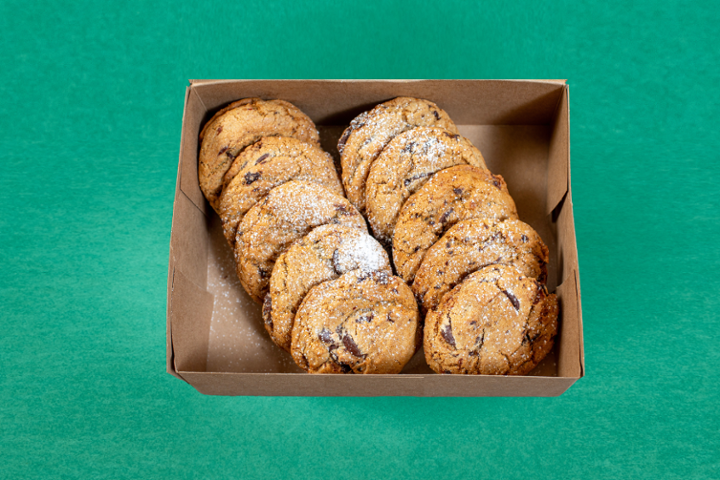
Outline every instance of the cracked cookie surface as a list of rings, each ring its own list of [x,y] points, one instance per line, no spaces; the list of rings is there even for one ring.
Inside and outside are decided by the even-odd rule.
[[[433,126],[444,128],[454,134],[457,133],[457,128],[445,111],[431,101],[409,97],[399,97],[378,105],[371,110],[356,117],[342,135],[338,144],[338,149],[341,155],[342,180],[348,198],[361,212],[365,214],[365,188],[366,180],[372,164],[383,149],[396,135],[416,127]]]
[[[219,207],[219,198],[223,185],[223,179],[235,158],[248,146],[266,136],[282,136],[293,137],[312,144],[319,145],[319,134],[312,120],[294,105],[282,100],[264,100],[257,98],[246,98],[233,103],[216,113],[204,127],[200,134],[200,146],[198,170],[199,185],[210,205],[217,211]]]
[[[391,140],[372,164],[367,178],[365,195],[368,221],[376,238],[386,243],[390,241],[399,212],[406,199],[426,183],[435,172],[457,165],[472,165],[485,171],[490,182],[490,175],[481,152],[466,138],[438,127],[418,127],[399,134]]]
[[[367,232],[366,224],[362,216],[346,198],[337,195],[318,185],[299,181],[291,181],[272,189],[268,195],[247,212],[238,228],[234,250],[238,276],[241,283],[247,292],[256,302],[261,303],[267,292],[269,279],[276,259],[296,241],[300,239],[314,228],[326,224],[334,224],[347,225]]]
[[[534,279],[522,276],[513,266],[494,266],[485,268],[471,274],[459,285],[445,295],[437,308],[429,313],[425,321],[423,346],[427,363],[437,373],[504,375],[523,375],[531,371],[547,354],[552,348],[558,325],[558,303],[555,294],[548,295],[543,284]]]
[[[310,290],[298,310],[292,332],[291,354],[296,363],[310,373],[398,374],[415,353],[420,335],[417,306],[410,289],[401,279],[382,272],[366,272],[355,270],[336,279],[319,284]]]
[[[457,285],[469,274],[490,265],[513,265],[521,275],[537,279],[541,284],[546,281],[549,256],[548,249],[534,229],[520,220],[509,219],[496,224],[491,223],[482,218],[476,218],[457,223],[451,228],[427,251],[416,274],[411,288],[420,303],[421,311],[426,312],[435,308],[446,293]]]
[[[266,329],[275,343],[290,352],[292,326],[297,309],[309,290],[320,283],[338,278],[342,274],[358,269],[365,272],[382,271],[391,275],[392,271],[387,253],[375,239],[366,233],[356,228],[334,224],[317,227],[293,245],[277,259],[270,278],[269,291],[265,298],[263,308],[263,317]]]
[[[472,218],[485,218],[488,222],[496,223],[506,219],[517,219],[516,207],[501,176],[492,176],[492,183],[488,183],[486,171],[466,164],[442,170],[436,174],[405,202],[400,212],[393,235],[392,248],[393,260],[398,274],[408,283],[412,282],[427,250],[434,245],[447,230],[460,221]]]
[[[223,223],[223,230],[229,244],[233,247],[238,226],[246,212],[266,195],[273,188],[292,180],[304,181],[317,184],[340,196],[345,195],[331,156],[316,145],[307,143],[291,137],[263,137],[255,143],[243,150],[233,163],[225,176],[225,186],[220,197],[218,213]]]

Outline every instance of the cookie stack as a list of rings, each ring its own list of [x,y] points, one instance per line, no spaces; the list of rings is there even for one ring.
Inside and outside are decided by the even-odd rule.
[[[222,219],[224,234],[235,255],[238,277],[245,290],[257,303],[262,303],[266,329],[275,343],[290,352],[298,365],[311,373],[399,373],[421,344],[418,308],[411,290],[400,278],[393,276],[388,256],[379,243],[368,234],[364,218],[346,198],[331,156],[319,147],[319,134],[313,122],[295,106],[285,101],[249,98],[233,103],[216,114],[202,129],[198,171],[200,187],[209,203]]]
[[[416,98],[401,97],[379,105],[355,118],[342,135],[338,147],[341,154],[342,179],[348,198],[359,211],[367,217],[375,237],[391,250],[396,273],[411,286],[422,312],[426,315],[423,344],[428,365],[437,373],[492,374],[526,374],[550,352],[557,329],[558,306],[556,296],[547,294],[546,285],[548,250],[534,229],[519,220],[514,202],[502,177],[489,171],[479,150],[459,134],[450,117],[434,103]]]
[[[526,374],[550,352],[557,329],[558,300],[545,289],[549,251],[532,227],[519,220],[515,204],[502,177],[489,172],[481,152],[459,133],[449,115],[431,101],[400,96],[356,117],[339,140],[342,183],[330,155],[320,148],[318,131],[312,121],[294,105],[281,100],[242,99],[221,110],[205,126],[200,134],[199,179],[202,191],[223,222],[224,234],[234,253],[241,285],[262,308],[265,327],[273,341],[291,354],[298,365],[310,373],[399,373],[422,343],[429,366],[438,373],[491,374]],[[386,250],[391,251],[396,277]],[[366,218],[374,236],[368,234]]]

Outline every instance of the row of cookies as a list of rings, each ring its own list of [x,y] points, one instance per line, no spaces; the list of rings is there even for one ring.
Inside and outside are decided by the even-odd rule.
[[[552,340],[557,328],[557,300],[544,289],[547,275],[548,250],[536,232],[518,218],[515,204],[502,177],[489,171],[479,150],[457,132],[457,128],[445,111],[427,100],[401,97],[379,105],[355,118],[340,139],[342,178],[348,197],[359,210],[366,214],[375,236],[391,249],[397,274],[410,284],[423,314],[427,314],[424,337],[425,357],[431,368],[440,373],[503,374],[523,374],[534,368],[552,347]]]
[[[292,104],[279,100],[243,99],[218,112],[206,125],[200,134],[199,178],[201,189],[222,220],[224,234],[234,251],[238,276],[247,293],[257,302],[262,303],[265,327],[275,343],[292,354],[297,364],[309,372],[398,373],[415,352],[421,341],[417,305],[410,289],[401,279],[392,276],[389,258],[378,242],[368,234],[364,218],[346,198],[331,157],[319,147],[318,132],[311,120]]]

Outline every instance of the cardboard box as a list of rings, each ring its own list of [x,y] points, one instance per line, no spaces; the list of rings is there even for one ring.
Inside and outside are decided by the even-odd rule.
[[[167,371],[189,383],[201,393],[218,395],[315,396],[558,396],[584,375],[584,361],[578,259],[572,205],[569,148],[569,93],[564,81],[401,80],[397,81],[284,81],[203,81],[192,81],[186,91],[179,164],[173,211],[168,277],[167,332]],[[528,376],[491,376],[437,375],[425,365],[422,349],[399,375],[308,375],[296,367],[290,356],[272,343],[263,327],[260,306],[251,301],[237,281],[232,253],[222,234],[220,220],[207,203],[198,187],[198,136],[203,124],[220,108],[237,99],[254,96],[287,100],[302,109],[318,125],[323,148],[338,158],[336,143],[345,126],[358,114],[396,96],[410,96],[430,99],[447,111],[462,133],[481,150],[491,171],[503,175],[517,205],[520,218],[535,228],[550,248],[548,289],[558,294],[561,311],[558,334],[553,352]]]

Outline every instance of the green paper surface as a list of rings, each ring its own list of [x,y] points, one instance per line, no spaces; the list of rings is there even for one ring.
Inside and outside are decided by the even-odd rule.
[[[437,2],[232,2],[26,2],[0,1],[0,203],[0,478],[353,478],[649,478],[720,478],[719,280],[720,196],[720,54],[720,8],[716,2]],[[165,372],[165,300],[169,239],[184,93],[189,78],[567,78],[570,86],[572,179],[583,305],[586,375],[559,398],[229,398],[204,396]]]

